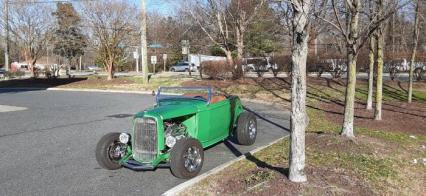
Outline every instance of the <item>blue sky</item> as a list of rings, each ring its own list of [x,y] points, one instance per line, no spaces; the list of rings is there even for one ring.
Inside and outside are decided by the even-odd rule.
[[[172,0],[146,0],[147,2],[147,10],[150,12],[156,11],[162,14],[167,15],[173,15],[173,11],[175,6],[176,6],[176,2],[180,1]],[[128,0],[135,3],[138,5],[140,5],[140,0]]]

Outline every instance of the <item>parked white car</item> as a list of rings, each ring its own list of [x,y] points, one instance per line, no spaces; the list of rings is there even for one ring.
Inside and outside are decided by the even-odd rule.
[[[171,66],[169,70],[172,72],[179,72],[183,71],[188,72],[189,70],[194,71],[198,70],[197,69],[196,66],[192,63],[184,61],[182,62],[180,62],[172,66]]]
[[[4,68],[0,68],[0,78],[4,78],[6,73],[5,69]]]
[[[98,66],[94,65],[89,65],[91,66],[87,66],[88,70],[93,71],[95,72],[100,71],[103,69]]]
[[[272,64],[271,65],[270,58],[271,57],[253,57],[251,58],[244,58],[243,61],[243,69],[245,72],[264,71],[269,71],[271,72],[278,69],[278,65],[276,63]]]

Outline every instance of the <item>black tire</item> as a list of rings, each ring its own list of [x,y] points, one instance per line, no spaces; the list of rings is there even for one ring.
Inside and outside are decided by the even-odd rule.
[[[257,121],[255,115],[246,111],[242,113],[241,113],[239,117],[238,118],[237,127],[235,137],[236,135],[236,140],[238,144],[245,145],[251,145],[255,142],[257,134]],[[254,128],[254,130],[250,128],[251,124],[253,124]],[[250,131],[254,131],[254,133],[252,132]]]
[[[101,167],[109,170],[113,170],[120,169],[122,166],[115,160],[110,157],[109,152],[111,146],[115,143],[119,142],[119,137],[120,133],[108,133],[101,138],[96,147],[96,159],[98,163]]]
[[[319,67],[318,69],[318,73],[317,77],[320,78],[321,78],[323,71],[324,70],[323,67]]]
[[[173,68],[170,69],[171,72],[175,72],[175,69]]]
[[[422,68],[417,68],[415,69],[414,69],[413,73],[413,77],[418,81],[422,80],[422,74],[423,76],[422,72],[423,72]]]
[[[170,155],[170,168],[173,175],[179,178],[186,179],[192,178],[198,175],[203,165],[204,159],[204,152],[202,147],[199,141],[195,139],[189,138],[185,138],[178,140],[174,147],[172,149]],[[190,149],[190,148],[197,149],[197,153],[200,157],[196,158],[195,163],[197,165],[197,166],[193,168],[193,170],[189,169],[185,167],[185,163],[187,160],[185,157]],[[197,159],[201,157],[201,160]],[[190,163],[194,163],[194,162],[190,161]]]

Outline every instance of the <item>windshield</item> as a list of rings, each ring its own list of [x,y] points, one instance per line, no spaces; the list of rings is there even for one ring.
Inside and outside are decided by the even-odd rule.
[[[212,90],[211,87],[160,87],[157,93],[156,97],[157,103],[161,101],[161,100],[174,99],[190,99],[203,101],[207,103],[210,103],[211,98],[212,94]]]

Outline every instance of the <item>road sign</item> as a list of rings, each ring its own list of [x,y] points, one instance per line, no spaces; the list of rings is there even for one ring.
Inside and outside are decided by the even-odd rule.
[[[151,56],[151,64],[156,64],[157,62],[157,56]]]
[[[188,47],[182,47],[182,54],[186,55],[187,53],[188,55],[189,51]]]
[[[167,59],[167,54],[163,54],[163,61],[166,61]]]
[[[133,58],[135,59],[139,59],[139,56],[138,51],[134,51],[133,54]]]

